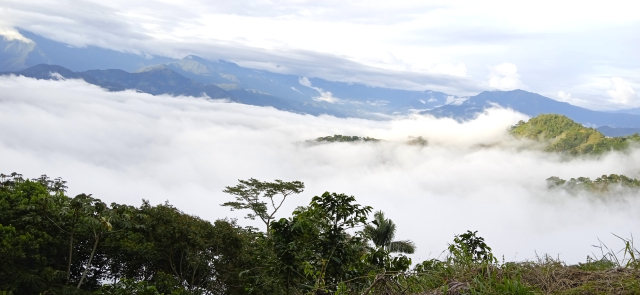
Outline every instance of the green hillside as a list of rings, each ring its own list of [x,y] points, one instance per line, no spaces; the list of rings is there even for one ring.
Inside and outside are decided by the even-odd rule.
[[[636,142],[640,141],[640,135],[636,134],[624,137],[607,137],[597,130],[593,128],[587,128],[573,121],[565,116],[554,114],[545,114],[532,118],[527,122],[522,121],[511,127],[510,133],[517,137],[531,139],[548,143],[545,151],[554,152],[560,152],[574,155],[587,154],[600,154],[607,151],[616,150],[623,150],[627,148],[631,142]]]

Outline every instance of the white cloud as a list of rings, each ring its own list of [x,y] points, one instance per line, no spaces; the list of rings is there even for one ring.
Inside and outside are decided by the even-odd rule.
[[[568,102],[573,100],[573,99],[570,93],[567,93],[563,91],[559,91],[557,95],[560,101]]]
[[[362,60],[364,64],[377,68],[418,73],[445,75],[464,78],[468,76],[466,65],[462,62],[455,64],[447,62],[433,62],[429,63],[413,60],[409,62],[401,60],[390,52],[388,52],[386,57],[380,61]]]
[[[488,81],[490,87],[500,90],[510,90],[526,88],[526,85],[523,84],[517,71],[517,67],[515,64],[506,62],[491,68]]]
[[[310,88],[314,88],[313,87],[310,81],[307,77],[300,77],[298,80],[299,84],[306,87]]]
[[[448,96],[447,95],[445,104],[450,105],[448,104],[455,105],[461,105],[464,101],[468,100],[468,97],[462,97]]]
[[[435,73],[444,74],[461,77],[467,77],[467,69],[464,63],[460,63],[456,65],[455,65],[448,63],[441,63],[443,64],[438,64],[429,69],[430,71]]]
[[[334,97],[332,93],[328,91],[323,90],[323,89],[318,87],[314,87],[311,82],[307,77],[301,77],[298,81],[300,85],[316,90],[320,95],[316,97],[312,98],[317,101],[322,101],[330,103],[340,103],[344,102],[344,101],[338,98]]]
[[[557,92],[556,99],[559,101],[570,103],[570,104],[583,107],[593,107],[592,103],[590,101],[575,97],[572,96],[572,94],[561,90]]]
[[[93,45],[125,51],[150,53],[178,57],[194,54],[213,59],[222,58],[248,65],[281,71],[299,76],[319,77],[331,80],[364,83],[368,85],[418,90],[431,89],[457,95],[473,95],[488,88],[486,81],[486,64],[494,65],[506,60],[514,62],[526,76],[530,90],[541,93],[554,93],[559,89],[584,94],[584,100],[609,98],[598,89],[574,89],[593,76],[628,76],[640,80],[640,74],[635,68],[640,61],[640,57],[632,51],[639,46],[636,40],[627,36],[636,36],[640,17],[631,1],[584,2],[577,11],[574,2],[540,1],[528,3],[510,3],[498,0],[492,1],[334,1],[313,2],[293,0],[273,1],[216,1],[215,6],[204,0],[82,1],[45,0],[41,2],[27,1],[3,1],[0,5],[0,27],[18,27],[76,46]],[[545,14],[544,23],[535,18]]]
[[[5,29],[0,27],[0,36],[2,36],[5,40],[10,41],[17,40],[22,42],[31,44],[35,42],[25,37],[16,30],[13,28]]]
[[[606,91],[610,97],[610,101],[617,104],[627,105],[631,106],[635,106],[639,105],[638,96],[635,91],[628,82],[624,79],[620,77],[612,77],[610,81],[611,83],[611,89]]]
[[[232,212],[218,205],[233,198],[220,192],[227,186],[251,177],[264,180],[303,180],[307,187],[304,193],[288,200],[278,218],[288,215],[296,206],[307,204],[311,197],[327,190],[354,195],[359,203],[383,210],[398,224],[398,239],[413,239],[419,248],[414,261],[437,256],[457,234],[476,229],[500,258],[504,253],[506,260],[533,258],[536,254],[548,253],[571,262],[583,261],[599,238],[612,245],[611,232],[625,235],[640,228],[640,200],[634,195],[610,202],[588,196],[568,196],[560,192],[547,191],[544,180],[551,175],[567,178],[582,176],[593,177],[613,173],[639,178],[640,153],[636,150],[627,154],[612,153],[601,157],[570,160],[530,148],[532,143],[515,141],[505,134],[505,130],[525,116],[506,110],[493,110],[470,122],[460,123],[449,119],[415,116],[388,121],[377,121],[294,114],[267,108],[184,97],[155,96],[132,92],[108,92],[79,80],[41,81],[20,77],[0,77],[0,162],[4,173],[16,171],[33,178],[45,173],[53,177],[62,177],[69,182],[70,194],[89,193],[106,201],[139,205],[142,198],[149,199],[153,205],[167,200],[186,212],[210,220],[227,216],[242,218],[243,212]],[[308,145],[300,144],[303,140],[334,134],[356,135],[387,139],[380,143]],[[404,145],[409,136],[421,136],[430,142],[426,147]],[[240,218],[242,225],[253,224]]]
[[[51,72],[50,71],[49,76],[55,80],[66,80],[66,78],[60,74],[56,72]]]

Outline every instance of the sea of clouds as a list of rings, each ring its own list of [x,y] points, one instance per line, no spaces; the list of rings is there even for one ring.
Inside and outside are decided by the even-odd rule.
[[[640,203],[638,195],[630,194],[614,199],[568,194],[564,191],[547,189],[546,178],[556,176],[567,179],[581,176],[594,177],[614,173],[640,178],[640,151],[613,153],[597,158],[568,158],[544,152],[534,142],[513,139],[506,132],[509,126],[527,117],[509,110],[494,109],[467,123],[415,115],[384,121],[301,115],[267,108],[189,97],[153,96],[133,91],[113,93],[78,80],[48,81],[11,76],[0,78],[0,172],[7,174],[15,171],[31,178],[44,174],[68,180],[69,194],[90,193],[104,201],[139,205],[144,198],[156,204],[168,201],[185,212],[210,220],[227,217],[238,218],[241,225],[265,226],[242,218],[245,214],[218,205],[233,198],[221,192],[225,186],[235,185],[238,179],[299,180],[306,184],[306,192],[288,199],[277,217],[288,217],[295,207],[307,204],[312,196],[328,191],[354,195],[359,203],[381,210],[398,225],[397,239],[412,239],[419,246],[413,262],[438,257],[455,235],[477,229],[497,255],[508,260],[527,260],[546,253],[572,263],[584,261],[587,255],[600,250],[591,247],[601,239],[614,249],[623,246],[611,233],[627,237],[640,228]],[[385,140],[377,143],[306,144],[305,140],[334,134],[368,136]],[[426,146],[407,145],[406,140],[420,135],[430,143]]]

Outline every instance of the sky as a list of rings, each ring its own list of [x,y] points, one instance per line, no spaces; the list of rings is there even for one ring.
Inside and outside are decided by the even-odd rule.
[[[193,54],[210,59],[227,59],[244,66],[309,77],[404,89],[425,90],[442,90],[455,95],[473,95],[485,90],[524,89],[576,105],[597,110],[611,110],[640,107],[640,18],[638,1],[384,1],[308,1],[302,0],[260,1],[150,0],[135,1],[47,0],[33,1],[1,0],[0,5],[0,33],[7,38],[20,38],[15,29],[20,28],[75,46],[97,46],[123,51],[168,56],[178,58]]]
[[[500,260],[515,261],[534,260],[545,253],[571,263],[584,262],[587,256],[601,253],[593,247],[601,240],[616,251],[624,246],[613,234],[628,238],[640,228],[640,200],[637,193],[622,191],[609,195],[569,194],[560,190],[549,190],[545,180],[552,175],[566,179],[616,173],[639,179],[640,149],[589,158],[568,158],[544,152],[534,143],[515,139],[507,134],[508,127],[527,117],[509,110],[493,109],[471,121],[462,123],[446,118],[413,115],[385,121],[296,114],[274,109],[200,98],[157,96],[132,91],[110,92],[80,80],[38,80],[4,75],[0,80],[0,161],[4,174],[18,172],[31,179],[46,173],[51,178],[61,177],[68,182],[68,195],[87,193],[108,203],[116,202],[139,206],[144,198],[155,205],[168,201],[183,211],[211,221],[224,217],[237,218],[242,226],[252,225],[264,230],[264,224],[243,219],[246,212],[231,211],[219,205],[235,199],[222,192],[225,187],[235,185],[239,179],[303,181],[306,187],[304,193],[288,198],[276,218],[289,217],[295,207],[308,204],[312,197],[327,191],[354,195],[358,203],[381,210],[398,225],[397,239],[412,239],[419,249],[411,256],[414,262],[439,257],[456,234],[477,230]],[[385,140],[375,143],[308,144],[307,140],[334,134],[368,136]],[[407,141],[420,135],[429,142],[426,146],[406,145]]]

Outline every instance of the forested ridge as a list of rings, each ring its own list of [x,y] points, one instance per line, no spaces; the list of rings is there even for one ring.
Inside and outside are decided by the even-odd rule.
[[[565,116],[556,114],[544,114],[531,118],[526,122],[522,120],[509,128],[509,133],[516,138],[524,138],[540,142],[544,145],[544,150],[548,152],[555,152],[574,156],[583,155],[599,155],[611,151],[626,151],[631,145],[640,143],[640,134],[635,134],[627,136],[613,137],[607,137],[596,129],[583,126]],[[307,140],[307,143],[363,142],[379,142],[384,140],[365,136],[357,136],[343,135],[335,134],[337,135],[320,137],[312,140]],[[412,145],[419,145],[424,146],[428,145],[428,141],[420,136],[418,137],[411,137],[404,143]]]
[[[640,135],[636,134],[628,136],[618,137],[607,137],[597,130],[593,128],[585,127],[564,116],[555,114],[545,114],[532,118],[526,122],[522,121],[511,127],[510,133],[516,137],[532,139],[546,143],[545,151],[566,153],[571,155],[594,154],[601,154],[612,150],[621,151],[627,149],[631,143],[635,143],[640,142]]]
[[[559,189],[564,189],[571,192],[578,192],[583,191],[599,193],[606,193],[618,190],[632,190],[636,193],[640,188],[640,180],[628,177],[624,175],[611,174],[609,175],[603,175],[592,180],[588,177],[580,177],[567,180],[554,176],[547,179],[548,188]]]
[[[623,239],[625,247],[624,258],[617,252],[605,253],[600,257],[589,257],[586,262],[571,267],[546,255],[533,262],[500,262],[482,237],[471,231],[456,236],[438,259],[414,262],[406,255],[414,252],[417,246],[410,240],[395,240],[396,225],[381,211],[357,203],[355,196],[326,192],[311,199],[308,206],[299,207],[287,218],[273,218],[283,203],[304,191],[304,182],[241,180],[223,191],[236,198],[221,205],[248,212],[247,218],[261,220],[265,228],[241,227],[235,220],[221,219],[210,222],[185,213],[167,203],[154,206],[144,200],[140,206],[106,203],[88,193],[71,197],[66,194],[66,183],[61,179],[51,179],[45,176],[30,180],[14,173],[0,177],[0,294],[324,294],[584,294],[636,294],[640,293],[638,251],[631,240]]]

